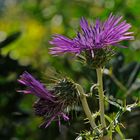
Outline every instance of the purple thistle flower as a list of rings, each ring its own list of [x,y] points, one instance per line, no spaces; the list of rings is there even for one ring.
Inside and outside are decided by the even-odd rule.
[[[124,40],[130,40],[134,39],[133,35],[133,32],[128,32],[128,31],[130,28],[132,26],[124,21],[121,22],[122,16],[121,17],[117,17],[111,14],[110,14],[109,18],[104,22],[99,21],[101,20],[96,20],[95,25],[89,25],[86,19],[82,18],[80,22],[80,27],[81,25],[82,33],[78,32],[76,37],[74,39],[70,39],[61,35],[54,35],[52,41],[49,43],[55,46],[52,48],[50,48],[50,53],[54,55],[60,55],[66,53],[73,53],[77,55],[81,53],[83,51],[91,51],[94,57],[94,50],[99,49],[105,48],[109,46],[113,46],[124,47],[119,44],[119,43]]]
[[[61,98],[60,100],[56,95],[55,96],[53,91],[51,91],[47,90],[43,84],[38,81],[31,75],[27,72],[25,72],[20,76],[20,80],[19,78],[18,82],[26,86],[28,88],[25,90],[18,90],[18,92],[22,92],[26,94],[32,94],[40,98],[39,99],[34,105],[35,113],[35,114],[44,118],[44,121],[42,125],[40,126],[46,127],[44,128],[48,127],[53,120],[58,120],[59,122],[61,117],[62,118],[65,120],[69,120],[68,116],[64,113],[64,109],[67,107],[65,101],[64,102]]]

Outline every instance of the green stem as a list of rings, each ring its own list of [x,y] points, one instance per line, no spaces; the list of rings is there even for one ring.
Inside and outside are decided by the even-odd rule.
[[[103,77],[102,72],[102,68],[98,68],[96,69],[97,75],[97,79],[98,87],[99,101],[100,115],[101,122],[102,128],[105,128],[106,127],[105,116],[104,118],[105,113],[104,108],[104,95],[103,86],[102,75]]]
[[[80,85],[77,84],[77,88],[79,92],[80,96],[80,100],[81,100],[84,111],[89,121],[91,126],[93,129],[97,128],[97,127],[93,118],[90,110],[86,99],[86,96],[83,89]]]

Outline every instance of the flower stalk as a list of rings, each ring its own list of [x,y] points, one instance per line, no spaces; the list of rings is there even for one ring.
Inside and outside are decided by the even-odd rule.
[[[96,69],[97,75],[97,81],[98,87],[99,101],[99,107],[100,111],[99,109],[101,122],[102,128],[102,129],[106,128],[105,114],[104,103],[104,98],[103,83],[103,77],[102,68],[98,68]],[[101,137],[101,140],[112,140],[112,138],[111,137],[106,135],[106,136]]]
[[[104,114],[105,110],[104,112],[104,98],[103,83],[102,76],[103,76],[102,72],[102,68],[98,68],[96,69],[97,75],[97,79],[98,87],[99,101],[100,115],[101,123],[103,129],[104,127],[105,129],[106,125]]]
[[[97,128],[97,127],[93,118],[90,110],[86,99],[86,96],[82,87],[78,84],[77,83],[77,88],[79,93],[81,102],[85,113],[87,117],[89,120],[90,124],[93,129]]]

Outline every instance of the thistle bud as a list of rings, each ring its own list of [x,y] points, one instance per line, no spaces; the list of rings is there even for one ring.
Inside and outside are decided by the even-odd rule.
[[[58,96],[61,100],[65,100],[65,104],[67,104],[67,106],[73,106],[76,102],[77,104],[78,98],[78,94],[75,83],[70,79],[68,78],[62,78],[64,79],[60,79],[55,85],[53,89],[54,89],[54,94]]]

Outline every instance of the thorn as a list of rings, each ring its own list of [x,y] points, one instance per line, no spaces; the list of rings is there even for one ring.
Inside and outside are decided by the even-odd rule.
[[[90,93],[92,93],[94,89],[98,89],[99,85],[100,84],[93,84],[90,89]]]
[[[94,53],[92,49],[91,52],[92,58],[94,58]]]

